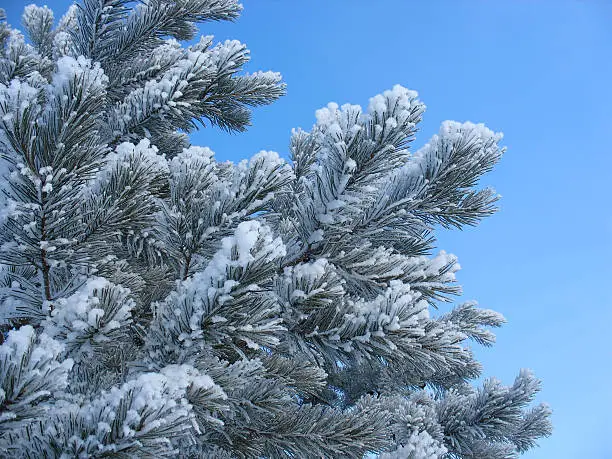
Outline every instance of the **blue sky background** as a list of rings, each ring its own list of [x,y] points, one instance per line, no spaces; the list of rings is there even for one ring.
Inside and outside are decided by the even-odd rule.
[[[218,39],[235,38],[247,43],[253,54],[249,71],[270,69],[283,73],[289,94],[274,105],[255,110],[253,127],[245,134],[229,135],[210,128],[193,135],[193,144],[210,146],[220,159],[240,160],[266,148],[286,156],[291,127],[311,128],[315,110],[330,102],[367,104],[368,98],[398,83],[417,91],[428,107],[415,147],[424,144],[444,120],[483,122],[496,131],[503,131],[508,152],[495,171],[484,178],[483,183],[494,186],[503,196],[500,212],[473,229],[440,232],[439,247],[458,255],[463,269],[458,274],[467,299],[477,299],[482,306],[502,312],[509,321],[498,333],[498,344],[491,349],[476,349],[488,375],[510,384],[521,367],[532,368],[544,382],[540,398],[554,407],[554,435],[523,458],[612,458],[611,428],[612,398],[612,208],[611,202],[612,68],[612,1],[517,0],[491,1],[319,0],[244,0],[245,12],[237,23],[203,25],[202,34],[214,34]],[[25,2],[1,0],[11,23],[17,26]],[[60,16],[71,1],[50,0],[46,3]]]

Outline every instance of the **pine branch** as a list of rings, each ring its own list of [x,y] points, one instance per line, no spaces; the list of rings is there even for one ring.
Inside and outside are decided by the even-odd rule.
[[[53,13],[46,7],[27,6],[23,19],[28,39],[8,26],[0,9],[0,165],[6,172],[0,193],[0,451],[18,457],[110,456],[141,457],[361,457],[372,453],[390,457],[507,458],[522,453],[551,431],[547,406],[529,407],[540,385],[530,373],[522,372],[510,388],[492,379],[476,390],[468,383],[482,372],[466,340],[489,346],[496,340],[490,329],[505,322],[501,315],[466,302],[436,318],[429,311],[461,292],[456,282],[457,258],[442,251],[432,257],[435,225],[459,228],[475,224],[495,211],[496,194],[477,183],[502,158],[501,137],[479,124],[446,122],[426,146],[412,154],[411,147],[425,108],[414,92],[398,86],[371,99],[368,107],[331,104],[317,112],[317,122],[310,132],[294,131],[291,140],[291,166],[269,151],[237,164],[216,162],[210,149],[190,146],[188,133],[210,124],[229,131],[243,131],[250,123],[250,108],[271,103],[286,91],[279,74],[269,72],[243,73],[250,51],[236,40],[217,44],[208,36],[186,48],[179,40],[192,40],[201,22],[236,19],[242,7],[234,0],[82,0],[53,27]]]

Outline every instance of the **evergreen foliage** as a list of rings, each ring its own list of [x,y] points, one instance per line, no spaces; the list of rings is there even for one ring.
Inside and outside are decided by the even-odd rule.
[[[0,211],[0,456],[33,458],[102,457],[362,457],[373,452],[384,458],[510,458],[534,446],[537,438],[551,434],[547,405],[530,406],[540,384],[530,372],[522,370],[511,387],[490,379],[477,389],[469,383],[482,373],[467,340],[489,347],[496,340],[489,328],[502,325],[504,317],[468,301],[441,315],[431,311],[461,292],[455,280],[457,258],[442,251],[433,257],[435,225],[458,228],[475,224],[495,211],[496,193],[489,188],[478,189],[478,180],[502,158],[501,136],[478,124],[447,122],[425,146],[413,152],[412,143],[425,108],[414,92],[398,86],[371,99],[368,107],[330,104],[317,112],[317,121],[310,132],[293,132],[288,162],[268,151],[236,164],[216,162],[212,150],[190,145],[188,133],[202,124],[240,132],[250,124],[250,108],[271,103],[285,92],[278,72],[242,73],[250,52],[237,40],[216,44],[207,36],[185,48],[180,42],[193,39],[201,22],[237,19],[242,6],[235,0],[82,0],[56,22],[48,7],[27,6],[22,19],[27,38],[0,18],[0,145],[3,178]]]

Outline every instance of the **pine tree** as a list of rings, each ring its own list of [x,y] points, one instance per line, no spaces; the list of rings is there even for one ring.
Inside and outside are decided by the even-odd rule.
[[[495,212],[496,192],[478,188],[479,179],[502,158],[501,136],[478,124],[446,122],[424,148],[410,150],[425,107],[414,92],[398,86],[371,99],[368,108],[330,104],[319,112],[311,132],[293,131],[288,162],[272,152],[263,152],[237,164],[216,161],[210,149],[191,145],[188,134],[201,125],[242,132],[250,123],[250,107],[269,104],[285,93],[278,72],[243,73],[250,52],[237,40],[216,44],[207,36],[188,47],[180,43],[194,39],[200,23],[236,19],[242,7],[234,0],[81,0],[56,23],[48,7],[27,6],[22,19],[27,38],[0,18],[0,149],[3,175],[0,229],[0,456],[35,458],[98,457],[362,457],[373,452],[385,458],[510,458],[534,446],[537,439],[550,434],[549,408],[543,404],[530,407],[540,383],[529,371],[522,370],[511,387],[492,379],[476,389],[470,382],[482,373],[466,341],[491,346],[495,339],[490,329],[505,322],[502,316],[468,301],[441,315],[434,310],[461,292],[455,280],[457,258],[442,251],[433,257],[435,226],[463,228]]]

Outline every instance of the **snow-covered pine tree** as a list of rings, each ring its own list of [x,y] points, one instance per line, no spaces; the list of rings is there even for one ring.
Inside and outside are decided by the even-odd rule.
[[[478,124],[447,122],[424,147],[411,154],[409,149],[424,109],[416,94],[399,86],[371,99],[369,107],[331,105],[319,111],[312,131],[292,134],[290,163],[267,151],[237,164],[216,162],[210,149],[190,145],[187,134],[201,123],[239,132],[249,125],[249,107],[270,103],[285,92],[278,73],[242,73],[249,51],[235,40],[217,44],[209,36],[186,48],[179,42],[193,39],[199,22],[236,19],[242,7],[234,0],[84,0],[55,23],[47,7],[28,6],[22,18],[27,38],[0,19],[0,151],[2,155],[0,355],[0,456],[35,458],[100,457],[360,457],[373,452],[387,458],[509,458],[527,450],[551,430],[545,404],[529,408],[540,383],[525,370],[509,388],[492,379],[475,389],[469,382],[482,372],[465,340],[491,346],[495,338],[489,329],[505,321],[500,314],[465,303],[444,314],[430,315],[430,310],[458,293],[456,258],[443,252],[431,258],[434,226],[469,226],[495,211],[496,194],[490,189],[476,190],[478,179],[502,157],[501,136]]]

